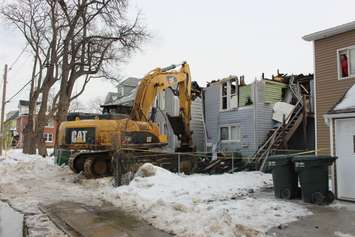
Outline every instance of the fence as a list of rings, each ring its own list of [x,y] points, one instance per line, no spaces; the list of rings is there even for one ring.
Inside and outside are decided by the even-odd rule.
[[[241,156],[238,151],[232,152],[226,152],[214,154],[205,152],[172,152],[148,150],[125,148],[121,148],[114,153],[112,162],[114,181],[114,185],[118,186],[122,184],[127,184],[134,176],[134,174],[143,163],[151,163],[179,174],[182,173],[186,174],[201,173],[205,173],[212,174],[229,172],[229,173],[245,169],[245,165],[250,158]]]

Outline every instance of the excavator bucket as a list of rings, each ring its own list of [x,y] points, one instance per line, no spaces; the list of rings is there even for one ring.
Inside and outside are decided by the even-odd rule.
[[[181,115],[177,116],[172,116],[168,114],[167,115],[168,119],[173,130],[174,134],[180,138],[184,136],[185,135],[187,135],[186,132],[184,125],[183,119]]]

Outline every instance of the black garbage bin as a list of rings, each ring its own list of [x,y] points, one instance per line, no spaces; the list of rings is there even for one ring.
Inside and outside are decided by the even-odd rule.
[[[285,199],[290,199],[299,197],[298,179],[297,174],[295,171],[294,165],[292,161],[292,157],[288,155],[275,155],[269,157],[268,160],[267,166],[269,170],[272,170],[272,173],[274,188],[275,197]]]
[[[295,165],[295,169],[299,176],[301,185],[302,193],[302,200],[307,203],[314,203],[320,205],[327,204],[331,203],[334,199],[334,195],[329,189],[329,176],[328,167],[335,161],[336,157],[326,156],[309,156],[297,156],[292,159]]]

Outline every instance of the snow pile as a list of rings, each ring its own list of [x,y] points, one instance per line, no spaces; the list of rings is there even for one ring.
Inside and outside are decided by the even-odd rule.
[[[91,180],[79,179],[66,167],[59,167],[54,164],[53,158],[46,158],[24,155],[19,151],[11,151],[4,157],[0,158],[0,172],[2,176],[0,180],[0,199],[6,201],[13,207],[25,214],[26,224],[29,228],[29,236],[64,236],[38,208],[39,203],[46,205],[62,201],[68,201],[81,202],[87,205],[98,206],[107,201],[144,219],[158,228],[180,236],[263,236],[265,231],[275,226],[297,220],[297,217],[312,214],[301,206],[293,203],[274,199],[272,195],[260,191],[273,185],[271,175],[258,172],[243,172],[231,174],[215,175],[195,175],[187,176],[174,174],[164,169],[146,163],[136,175],[130,185],[113,188],[110,178]]]
[[[11,150],[0,158],[0,171],[1,175],[0,184],[0,199],[10,204],[11,206],[25,215],[25,222],[29,232],[29,236],[65,236],[39,209],[38,203],[49,204],[63,200],[74,201],[85,201],[94,205],[99,203],[97,192],[80,185],[77,185],[72,182],[75,176],[70,172],[68,168],[64,168],[54,165],[54,157],[48,157],[44,158],[37,155],[25,155],[19,150]]]
[[[334,232],[334,235],[338,237],[355,237],[354,235],[340,232],[341,231],[338,231]]]
[[[241,172],[233,174],[213,175],[202,175],[180,176],[158,167],[146,165],[151,171],[155,167],[154,176],[146,177],[137,177],[127,186],[120,187],[115,190],[106,189],[103,195],[105,199],[119,206],[134,210],[155,226],[166,231],[182,236],[240,236],[244,234],[252,236],[262,235],[266,231],[275,226],[297,220],[297,217],[312,214],[300,205],[265,197],[257,197],[260,189],[272,186],[272,179],[270,175],[259,172]]]
[[[334,109],[335,110],[340,110],[351,109],[355,109],[355,83],[346,93],[344,98],[343,98],[339,104],[338,103]]]

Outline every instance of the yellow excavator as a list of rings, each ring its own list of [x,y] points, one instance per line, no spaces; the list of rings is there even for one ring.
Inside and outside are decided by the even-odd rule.
[[[60,125],[58,137],[58,148],[74,151],[68,162],[71,169],[76,173],[82,172],[88,178],[94,178],[106,176],[112,174],[112,168],[111,159],[116,148],[122,146],[139,150],[140,149],[146,150],[160,148],[166,145],[168,140],[166,134],[160,134],[158,124],[154,122],[154,115],[155,111],[154,106],[157,95],[162,91],[169,89],[179,98],[180,112],[178,116],[171,116],[167,114],[168,119],[175,134],[180,141],[180,145],[176,150],[180,152],[190,152],[194,150],[192,142],[192,133],[190,129],[191,111],[191,103],[194,98],[199,95],[200,91],[196,83],[192,83],[190,69],[188,64],[185,62],[179,65],[174,65],[164,68],[157,68],[148,73],[143,79],[138,86],[134,103],[129,116],[119,115],[113,116],[113,119],[91,119],[81,120],[77,118],[73,121],[68,121],[64,122]],[[173,70],[179,67],[179,70]]]

